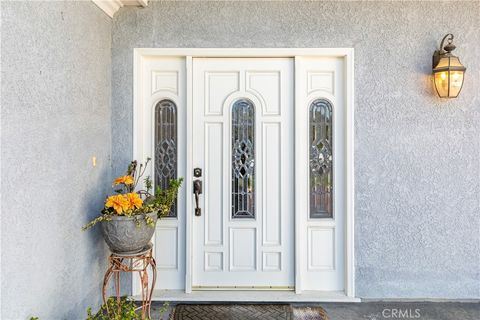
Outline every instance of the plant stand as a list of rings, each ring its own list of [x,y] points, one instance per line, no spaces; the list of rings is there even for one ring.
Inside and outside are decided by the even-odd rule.
[[[104,278],[102,294],[105,305],[107,301],[107,290],[109,281],[112,275],[114,279],[115,291],[118,305],[120,306],[120,273],[123,272],[138,273],[140,277],[142,303],[141,307],[137,308],[142,310],[142,319],[151,318],[150,312],[152,295],[156,280],[156,262],[152,255],[153,245],[150,243],[148,247],[136,254],[122,254],[113,252],[109,257],[109,266],[105,274]],[[151,267],[152,275],[151,287],[149,289],[148,270],[149,265]]]

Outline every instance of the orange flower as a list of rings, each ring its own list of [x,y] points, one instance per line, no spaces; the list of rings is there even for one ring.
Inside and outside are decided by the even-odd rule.
[[[117,214],[121,215],[123,213],[129,208],[129,203],[124,195],[115,195],[107,198],[105,206],[108,207],[113,207]]]
[[[113,185],[123,184],[128,185],[130,185],[134,183],[133,177],[129,175],[125,175],[127,176],[122,176],[115,179],[113,183]]]
[[[125,195],[127,203],[128,203],[129,209],[140,208],[142,207],[143,201],[137,193],[129,193]]]

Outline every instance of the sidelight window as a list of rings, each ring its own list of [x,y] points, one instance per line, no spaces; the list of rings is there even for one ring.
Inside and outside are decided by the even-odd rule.
[[[177,107],[173,101],[167,99],[158,102],[155,108],[155,160],[154,158],[155,169],[154,180],[155,186],[164,189],[168,188],[170,180],[177,178]],[[175,203],[167,217],[177,217],[177,207]]]
[[[333,217],[333,156],[332,147],[333,143],[332,132],[332,106],[330,102],[324,99],[316,99],[310,106],[309,125],[310,137],[309,141],[310,145],[309,147],[310,151],[309,157],[310,161],[310,218],[329,218]]]

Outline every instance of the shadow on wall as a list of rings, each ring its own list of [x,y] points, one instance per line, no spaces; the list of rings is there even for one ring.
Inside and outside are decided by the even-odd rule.
[[[103,168],[98,180],[105,183],[104,188],[92,189],[81,203],[85,204],[83,209],[86,214],[82,222],[82,226],[98,216],[103,207],[106,197],[114,193],[112,185],[113,178],[112,177],[109,163],[108,167]],[[88,247],[96,249],[92,253],[93,260],[92,265],[97,267],[91,270],[84,269],[82,276],[85,279],[89,277],[94,273],[103,276],[107,270],[108,264],[108,257],[110,253],[109,249],[104,240],[100,224],[86,231],[82,231],[88,242]],[[130,274],[121,273],[121,295],[132,295],[131,284],[132,279]],[[96,289],[92,294],[99,297],[99,301],[101,301],[103,283],[99,283]],[[115,289],[112,280],[106,296],[114,295]],[[93,309],[98,306],[92,306]]]

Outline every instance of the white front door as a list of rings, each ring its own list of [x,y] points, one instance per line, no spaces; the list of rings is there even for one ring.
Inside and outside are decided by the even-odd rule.
[[[176,206],[168,217],[158,222],[154,240],[158,277],[156,289],[200,290],[205,289],[247,289],[344,291],[353,296],[353,146],[353,130],[351,90],[353,81],[351,61],[342,56],[306,56],[247,58],[218,58],[218,53],[199,50],[198,56],[174,56],[166,49],[163,56],[148,55],[136,57],[134,140],[134,158],[140,161],[153,158],[151,174],[156,186],[166,187],[170,178],[181,177],[185,178]],[[202,183],[197,212],[192,183]],[[138,278],[133,276],[134,290],[138,287]],[[201,169],[195,177],[193,168]],[[234,56],[236,51],[226,50]]]
[[[201,211],[193,219],[193,272],[192,289],[230,288],[251,289],[293,289],[294,285],[294,146],[293,87],[294,81],[293,58],[193,58],[193,146],[193,167],[203,170],[201,176],[193,178],[203,184],[198,206]]]

